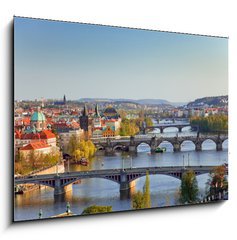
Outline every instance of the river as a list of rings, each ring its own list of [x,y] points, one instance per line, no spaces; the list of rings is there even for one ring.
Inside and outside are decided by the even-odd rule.
[[[114,211],[131,210],[131,199],[120,199],[119,185],[117,183],[103,179],[85,179],[79,184],[73,184],[73,191],[67,192],[63,197],[55,198],[53,194],[53,189],[48,188],[44,188],[25,194],[15,196],[15,204],[14,215],[15,221],[38,219],[39,210],[42,209],[43,214],[43,218],[46,218],[63,213],[66,209],[66,203],[70,201],[71,211],[75,214],[81,214],[83,209],[91,205],[111,205]],[[194,149],[194,145],[190,142],[184,142],[180,152],[173,152],[172,146],[168,143],[161,143],[168,150],[164,153],[151,154],[149,146],[145,144],[141,144],[138,148],[138,153],[133,156],[127,154],[122,158],[122,153],[118,152],[113,156],[97,156],[92,159],[89,166],[70,165],[68,170],[73,171],[103,169],[122,168],[123,160],[125,168],[135,167],[154,166],[164,166],[203,165],[220,165],[227,162],[228,154],[228,139],[223,144],[223,151],[216,152],[215,145],[212,141],[208,140],[203,143],[203,151],[197,153]],[[178,204],[178,192],[180,185],[180,180],[174,178],[169,176],[161,175],[150,175],[150,186],[152,207],[157,207],[172,206]],[[199,195],[204,197],[206,184],[208,178],[208,174],[197,176],[199,191]],[[134,190],[142,190],[145,181],[145,177],[136,180],[136,186]],[[164,133],[168,135],[172,134],[176,134],[175,130],[171,128]],[[188,128],[182,134],[193,134]],[[150,134],[160,134],[155,131]]]

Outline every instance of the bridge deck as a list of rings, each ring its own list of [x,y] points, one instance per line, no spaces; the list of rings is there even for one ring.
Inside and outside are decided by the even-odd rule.
[[[122,173],[120,172],[124,172],[127,174],[144,174],[148,171],[152,174],[162,174],[170,172],[182,172],[188,170],[192,170],[196,172],[206,173],[212,171],[212,169],[218,166],[189,166],[191,167],[186,166],[185,168],[182,166],[169,166],[165,167],[147,167],[137,168],[117,169],[96,170],[88,171],[67,172],[63,173],[59,173],[58,175],[54,174],[36,175],[32,176],[28,176],[16,177],[15,180],[15,184],[19,184],[30,183],[39,181],[52,180],[60,177],[61,179],[66,178],[85,178],[102,177],[110,175],[117,175]]]

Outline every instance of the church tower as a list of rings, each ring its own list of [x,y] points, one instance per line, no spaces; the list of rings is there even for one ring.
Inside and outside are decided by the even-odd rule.
[[[66,105],[66,98],[65,93],[63,99],[64,105]]]
[[[93,127],[96,128],[100,128],[101,126],[101,118],[99,113],[98,104],[96,104],[94,117],[93,120]]]
[[[89,121],[88,112],[86,104],[85,103],[84,108],[82,114],[82,116],[80,116],[80,126],[82,130],[83,128],[84,132],[88,132]]]

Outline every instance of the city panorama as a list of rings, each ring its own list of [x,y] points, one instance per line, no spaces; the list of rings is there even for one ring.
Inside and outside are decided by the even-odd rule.
[[[20,221],[89,215],[104,213],[175,206],[211,203],[228,199],[228,107],[227,38],[133,29],[87,24],[59,22],[37,19],[14,17],[14,190],[14,221]]]

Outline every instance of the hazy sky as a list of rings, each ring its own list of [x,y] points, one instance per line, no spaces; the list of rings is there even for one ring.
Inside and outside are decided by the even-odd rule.
[[[205,96],[228,95],[228,39],[153,31],[140,30],[74,23],[70,23],[22,18],[14,17],[14,37],[15,99],[55,98],[60,99],[65,93],[68,99],[76,99],[88,97],[146,99],[144,98],[163,99],[175,102],[182,101],[188,101]]]

